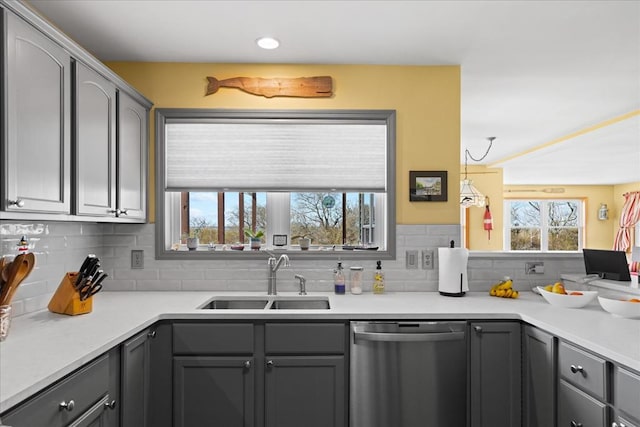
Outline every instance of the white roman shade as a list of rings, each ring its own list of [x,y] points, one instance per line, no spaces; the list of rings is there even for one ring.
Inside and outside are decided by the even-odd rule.
[[[330,123],[279,123],[275,121],[267,123],[226,123],[204,122],[195,120],[188,122],[167,122],[165,132],[165,191],[301,191],[384,192],[386,188],[388,150],[387,137],[387,127],[384,121],[376,120],[338,123],[334,120]]]

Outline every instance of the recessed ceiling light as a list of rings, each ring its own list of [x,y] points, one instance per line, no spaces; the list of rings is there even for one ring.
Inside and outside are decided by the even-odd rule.
[[[277,39],[270,37],[262,37],[258,39],[257,38],[256,42],[258,46],[264,49],[268,49],[269,50],[278,48],[280,43]]]

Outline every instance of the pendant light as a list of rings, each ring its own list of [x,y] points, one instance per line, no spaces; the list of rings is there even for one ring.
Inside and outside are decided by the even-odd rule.
[[[483,156],[477,159],[471,155],[468,149],[465,150],[464,178],[460,184],[460,205],[465,208],[468,208],[472,206],[483,207],[485,204],[485,196],[473,185],[472,181],[468,179],[467,170],[468,158],[470,158],[474,161],[478,162],[483,160],[488,154],[496,137],[488,137],[489,145]]]

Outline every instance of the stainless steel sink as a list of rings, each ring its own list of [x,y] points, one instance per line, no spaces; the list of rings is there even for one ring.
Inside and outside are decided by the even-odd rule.
[[[311,298],[300,298],[298,299],[277,299],[272,302],[270,309],[280,309],[303,310],[326,310],[330,308],[329,300],[325,298],[322,299],[318,298],[313,299]]]
[[[269,300],[265,298],[245,297],[220,297],[212,300],[200,308],[203,309],[258,309],[260,310],[265,309]]]
[[[287,310],[326,310],[330,308],[329,300],[325,297],[288,296],[280,297],[238,296],[229,296],[225,297],[215,297],[199,309],[212,309],[217,310],[221,309],[234,310],[262,310],[266,309]]]

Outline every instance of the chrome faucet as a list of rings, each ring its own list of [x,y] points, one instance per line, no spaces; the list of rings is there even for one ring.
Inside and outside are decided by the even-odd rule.
[[[294,277],[299,280],[300,289],[299,294],[300,295],[307,295],[306,288],[306,280],[303,275],[297,274]]]
[[[268,266],[269,270],[268,275],[268,282],[267,295],[277,295],[276,273],[281,266],[286,267],[290,266],[289,258],[286,254],[282,254],[277,260],[275,255],[269,252],[270,257],[268,260]]]

